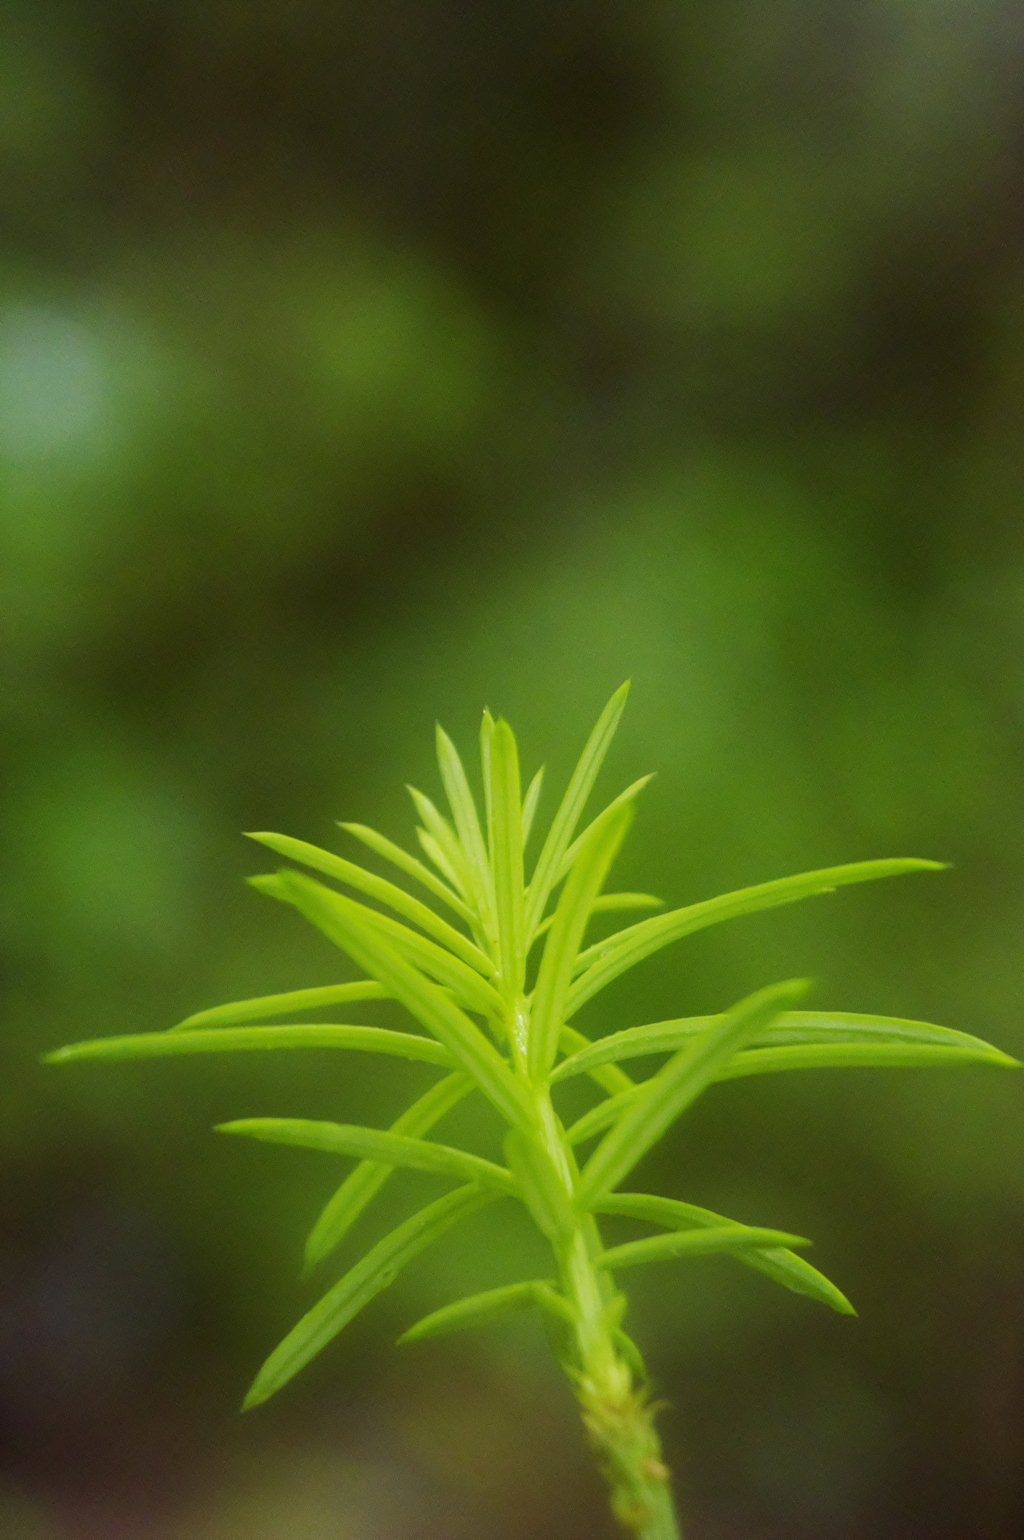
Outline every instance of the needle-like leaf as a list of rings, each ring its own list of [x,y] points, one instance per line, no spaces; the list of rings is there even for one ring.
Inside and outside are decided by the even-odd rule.
[[[726,919],[797,901],[848,885],[923,870],[942,870],[945,863],[916,859],[895,859],[862,862],[791,876],[698,903],[643,921],[592,947],[578,959],[583,970],[570,992],[568,1016],[609,982],[647,956],[679,938]]]
[[[578,1193],[580,1203],[588,1207],[598,1197],[614,1188],[687,1106],[703,1091],[718,1069],[786,1007],[791,1007],[806,991],[807,981],[793,980],[762,989],[739,1003],[694,1041],[678,1052],[657,1074],[643,1084],[642,1091],[628,1103],[619,1120],[602,1141],[582,1172]]]
[[[575,861],[583,842],[592,830],[593,822],[585,828],[564,853],[554,879],[553,887],[557,885],[568,873]],[[602,812],[607,812],[612,808],[635,800],[639,793],[654,777],[654,773],[649,773],[635,781],[613,799]]]
[[[306,842],[273,833],[250,833],[249,837],[281,855],[328,875],[386,905],[417,925],[470,967],[489,979],[493,979],[496,971],[493,961],[467,938],[427,906],[391,882],[367,872],[363,868]]]
[[[374,830],[364,825],[339,821],[338,826],[358,839],[369,848],[419,882],[468,922],[472,913],[457,893],[413,856]]]
[[[490,710],[485,707],[482,716],[479,741],[480,747],[481,769],[485,803],[486,845],[493,865],[493,807],[492,758],[491,749],[495,722]]]
[[[548,1280],[532,1280],[490,1290],[467,1297],[429,1314],[407,1330],[396,1341],[403,1344],[464,1329],[485,1325],[506,1315],[537,1307],[545,1309],[563,1323],[572,1321],[572,1316],[564,1301]]]
[[[792,1291],[815,1299],[839,1313],[850,1315],[856,1314],[852,1305],[834,1284],[804,1260],[786,1249],[772,1247],[765,1250],[742,1248],[727,1252],[736,1261],[762,1273]],[[734,1222],[703,1208],[666,1198],[632,1193],[609,1194],[594,1205],[595,1212],[625,1216],[684,1231],[732,1226]]]
[[[290,900],[364,969],[379,978],[405,1007],[451,1051],[460,1067],[465,1068],[509,1123],[532,1122],[532,1110],[520,1085],[501,1056],[467,1015],[440,989],[396,952],[376,927],[366,923],[363,907],[299,873],[285,872],[277,879],[286,889]]]
[[[612,1063],[598,1066],[587,1072],[592,1080],[611,1096],[630,1089],[635,1089],[635,1083],[629,1075]],[[563,1026],[559,1036],[559,1047],[562,1052],[572,1055],[591,1046],[590,1040],[574,1028]]]
[[[476,901],[476,894],[468,858],[449,822],[428,797],[409,784],[408,790],[432,844],[428,845],[421,837],[421,843],[446,877],[454,884],[467,902]]]
[[[984,1044],[975,1049],[934,1044],[892,1043],[847,1043],[752,1049],[739,1053],[720,1070],[715,1078],[723,1081],[753,1075],[800,1069],[889,1067],[949,1067],[967,1062],[987,1063],[1004,1067],[1018,1067],[1018,1061]]]
[[[296,1011],[315,1009],[326,1005],[373,999],[389,998],[388,991],[376,981],[370,980],[299,990],[233,1002],[194,1013],[167,1030],[179,1031],[238,1025]]]
[[[525,850],[531,832],[544,778],[544,767],[542,766],[536,773],[531,781],[523,800],[522,815],[522,845]]]
[[[565,884],[544,949],[532,1002],[529,1044],[529,1070],[535,1080],[547,1075],[555,1059],[577,952],[594,902],[631,820],[632,808],[627,804],[609,810],[596,821]]]
[[[486,934],[492,935],[494,903],[492,878],[476,806],[460,756],[448,736],[438,723],[436,730],[436,747],[439,767],[461,847],[467,861],[473,892]]]
[[[340,1124],[327,1121],[280,1118],[256,1118],[229,1121],[215,1126],[219,1132],[364,1159],[387,1162],[391,1165],[422,1170],[456,1179],[461,1182],[474,1181],[508,1194],[517,1193],[517,1185],[510,1172],[492,1162],[454,1148],[417,1138],[361,1126]]]
[[[815,1066],[826,1063],[922,1064],[974,1060],[988,1061],[1006,1066],[1017,1062],[979,1038],[955,1030],[897,1018],[837,1012],[786,1012],[777,1017],[744,1052],[742,1059],[761,1049],[815,1045],[815,1049],[856,1048],[856,1054],[840,1054],[836,1059],[820,1058],[813,1053],[780,1059],[779,1064]],[[677,1050],[704,1032],[721,1017],[705,1016],[655,1023],[614,1033],[590,1045],[558,1065],[552,1075],[553,1083],[623,1059]],[[757,1073],[755,1068],[741,1069],[739,1059],[721,1071],[715,1078],[732,1078],[731,1073]],[[888,1050],[876,1059],[863,1056],[880,1047]],[[907,1050],[906,1059],[889,1049]],[[771,1060],[760,1058],[752,1062],[770,1064]]]
[[[610,1270],[685,1257],[727,1252],[732,1253],[748,1247],[773,1247],[788,1248],[812,1244],[808,1239],[783,1232],[729,1224],[722,1227],[676,1232],[622,1245],[601,1253],[595,1260],[597,1266]]]
[[[495,989],[477,972],[441,946],[385,915],[355,902],[355,907],[366,927],[380,934],[396,952],[435,980],[448,986],[468,1008],[489,1015],[501,1015],[501,1000]],[[353,901],[315,881],[304,876],[301,881],[308,886],[297,890],[284,881],[300,875],[285,869],[278,873],[248,878],[249,885],[279,901],[295,904],[321,929],[326,928],[296,901],[295,892],[307,893],[312,887],[320,894],[317,913],[323,917],[339,904],[353,904]]]
[[[304,1256],[304,1270],[308,1271],[334,1249],[390,1177],[394,1169],[392,1164],[378,1160],[364,1159],[337,1189],[322,1211],[307,1239]],[[473,1088],[473,1082],[466,1073],[460,1072],[444,1077],[407,1109],[392,1126],[390,1131],[394,1134],[418,1137],[426,1133]]]
[[[589,738],[547,835],[531,880],[527,897],[526,930],[528,937],[542,918],[550,891],[557,880],[562,861],[613,737],[626,702],[629,686],[628,680],[613,695],[602,712]]]
[[[522,820],[519,767],[515,739],[507,723],[499,719],[488,734],[487,778],[490,789],[490,851],[496,914],[502,993],[511,1003],[523,992],[526,956],[524,918]]]
[[[954,1067],[971,1061],[1010,1068],[1019,1066],[1019,1062],[984,1041],[954,1030],[889,1018],[860,1017],[843,1013],[791,1013],[778,1017],[778,1023],[796,1022],[802,1018],[841,1022],[835,1042],[822,1029],[819,1040],[786,1046],[789,1028],[774,1023],[764,1034],[765,1039],[778,1032],[782,1045],[768,1048],[752,1047],[740,1051],[713,1075],[713,1082],[766,1073],[823,1068],[849,1068]],[[575,1147],[616,1122],[646,1083],[616,1087],[597,1078],[611,1068],[603,1051],[590,1058],[589,1047],[600,1050],[606,1042],[616,1058],[614,1039],[628,1037],[628,1031],[588,1046],[586,1060],[580,1054],[565,1062],[574,1066],[570,1074],[586,1073],[612,1095],[589,1111],[567,1130],[567,1140]],[[657,1043],[637,1038],[630,1045],[630,1052],[662,1051],[688,1039],[693,1028],[716,1018],[692,1018],[686,1023],[654,1024],[660,1030],[676,1026]],[[905,1035],[886,1036],[889,1027],[909,1029]],[[795,1028],[798,1038],[806,1031],[817,1038],[819,1029]],[[561,1064],[552,1078],[559,1078]],[[862,1028],[846,1025],[861,1022]],[[649,1029],[633,1029],[639,1034]]]
[[[411,1217],[371,1249],[292,1329],[262,1366],[243,1404],[245,1410],[262,1403],[291,1379],[357,1315],[369,1301],[390,1284],[405,1265],[459,1221],[492,1202],[499,1196],[494,1190],[482,1190],[475,1184],[452,1191]]]
[[[169,1030],[88,1040],[56,1049],[43,1056],[43,1063],[60,1063],[88,1059],[123,1060],[214,1052],[314,1048],[326,1048],[376,1052],[455,1069],[459,1062],[450,1050],[434,1039],[379,1028],[332,1024],[301,1024],[181,1031]]]
[[[468,892],[468,876],[465,883],[461,879],[461,867],[452,862],[446,854],[440,842],[424,828],[417,827],[416,834],[423,850],[444,876],[463,893]],[[474,912],[467,903],[466,911],[475,927],[478,923]]]

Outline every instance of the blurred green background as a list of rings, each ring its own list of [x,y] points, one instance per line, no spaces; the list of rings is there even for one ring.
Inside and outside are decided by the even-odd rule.
[[[628,675],[634,691],[600,791],[655,770],[618,875],[674,904],[815,866],[890,854],[940,857],[954,868],[731,923],[662,953],[587,1010],[588,1032],[717,1008],[776,978],[812,974],[816,1004],[942,1021],[1024,1054],[1024,533],[1020,521],[1024,388],[1024,19],[1010,0],[701,0],[474,0],[8,0],[0,16],[0,718],[2,722],[0,1148],[0,1530],[7,1540],[584,1540],[613,1535],[567,1391],[534,1323],[394,1351],[398,1330],[455,1293],[537,1271],[530,1236],[498,1209],[413,1266],[287,1393],[243,1420],[235,1408],[260,1361],[325,1284],[297,1279],[302,1238],[344,1167],[317,1155],[217,1141],[211,1122],[264,1113],[387,1123],[430,1077],[421,1067],[318,1055],[41,1069],[38,1052],[92,1035],[157,1030],[205,1004],[353,976],[319,936],[240,882],[268,863],[237,831],[271,828],[344,849],[336,817],[411,839],[405,780],[435,793],[434,718],[469,750],[485,702],[515,725],[526,772],[548,763],[547,813],[607,695]],[[695,1540],[1011,1540],[1024,1507],[1024,1083],[978,1070],[820,1073],[716,1087],[645,1165],[650,1186],[750,1221],[802,1232],[861,1313],[848,1321],[715,1259],[632,1274],[632,1323],[667,1401],[663,1435]],[[328,1279],[432,1185],[406,1179],[371,1213]],[[494,1129],[466,1112],[460,1127],[486,1150]]]

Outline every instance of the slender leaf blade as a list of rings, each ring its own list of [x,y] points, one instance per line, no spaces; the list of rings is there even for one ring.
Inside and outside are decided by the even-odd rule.
[[[545,768],[541,766],[532,779],[523,800],[522,815],[522,845],[525,851],[533,825],[537,807],[542,788]]]
[[[469,1008],[488,1015],[501,1016],[501,999],[494,988],[480,974],[435,942],[411,930],[407,926],[361,904],[354,903],[355,909],[361,917],[365,927],[379,933],[396,952],[432,978],[452,989]],[[286,903],[292,903],[332,939],[331,933],[322,922],[322,918],[340,905],[353,905],[353,901],[317,881],[301,876],[304,887],[297,890],[286,881],[302,875],[284,869],[276,874],[252,877],[247,882],[257,890]],[[294,895],[296,891],[309,894],[314,888],[319,896],[315,909],[318,919],[300,904]]]
[[[739,1249],[728,1253],[734,1260],[762,1273],[791,1291],[814,1299],[841,1314],[855,1315],[856,1311],[844,1294],[827,1278],[803,1259],[787,1249],[774,1247],[761,1250]],[[735,1223],[709,1210],[668,1198],[634,1193],[608,1194],[595,1205],[595,1212],[625,1216],[677,1229],[713,1228]]]
[[[431,844],[420,837],[424,849],[443,873],[457,888],[467,903],[477,899],[469,862],[456,834],[449,822],[426,795],[410,785],[407,787]]]
[[[466,1182],[474,1181],[509,1194],[517,1193],[516,1182],[508,1171],[492,1162],[458,1149],[402,1134],[355,1125],[340,1124],[328,1121],[282,1118],[255,1118],[229,1121],[215,1126],[218,1132],[363,1159],[384,1161],[394,1166],[421,1170]]]
[[[491,862],[494,890],[502,988],[507,1001],[513,1001],[523,992],[525,975],[525,925],[523,879],[522,814],[519,765],[515,739],[507,723],[502,718],[493,725],[489,738],[489,759]]]
[[[377,976],[403,1005],[445,1046],[509,1123],[530,1122],[532,1115],[524,1093],[506,1063],[470,1018],[440,989],[396,952],[376,927],[366,923],[361,906],[339,894],[330,893],[318,883],[298,873],[287,872],[279,878],[291,890],[294,904],[369,973]]]
[[[595,899],[631,821],[632,808],[627,804],[610,810],[597,820],[565,884],[544,949],[531,1009],[529,1044],[529,1066],[532,1077],[538,1079],[548,1074],[555,1059],[578,948]]]
[[[494,719],[489,709],[485,707],[482,716],[480,732],[480,747],[482,782],[484,787],[487,834],[487,848],[491,853],[491,858],[493,863],[493,797],[491,747],[494,728]]]
[[[582,1172],[578,1193],[580,1203],[588,1207],[596,1198],[615,1187],[688,1105],[702,1092],[721,1066],[783,1010],[806,992],[807,981],[793,980],[765,988],[742,1000],[694,1041],[681,1050],[654,1076],[645,1082],[641,1093],[629,1102],[618,1121],[602,1141]]]
[[[417,837],[424,851],[446,878],[463,893],[468,896],[468,876],[464,882],[458,866],[450,860],[440,842],[426,829],[418,826],[416,830]],[[465,907],[473,925],[479,924],[474,912],[467,903]]]
[[[397,1340],[400,1345],[435,1336],[488,1324],[507,1315],[538,1307],[546,1309],[564,1323],[567,1307],[548,1280],[531,1280],[485,1291],[462,1299],[429,1314],[407,1330]]]
[[[833,1011],[799,1011],[782,1013],[751,1046],[758,1047],[833,1042],[926,1045],[985,1052],[998,1062],[1018,1063],[984,1040],[960,1030],[911,1019],[896,1018],[882,1015]]]
[[[435,1039],[379,1028],[333,1024],[297,1024],[214,1029],[183,1032],[171,1030],[88,1040],[59,1048],[42,1056],[45,1063],[64,1063],[89,1059],[125,1060],[219,1052],[313,1048],[325,1048],[375,1052],[456,1069],[460,1062],[450,1050]]]
[[[548,896],[556,881],[563,857],[569,844],[618,725],[630,688],[627,680],[613,695],[603,710],[585,746],[545,840],[528,890],[526,927],[529,936],[542,917]]]
[[[597,1266],[611,1271],[652,1262],[719,1253],[732,1253],[749,1248],[788,1248],[812,1244],[805,1238],[774,1230],[728,1224],[721,1227],[674,1232],[624,1244],[599,1254],[595,1261]]]
[[[663,900],[653,895],[640,892],[617,892],[601,895],[595,900],[591,908],[592,913],[655,908],[663,907]]]
[[[556,886],[568,873],[576,859],[583,842],[591,831],[594,824],[590,823],[572,843],[566,851],[561,860],[552,886]],[[603,811],[607,812],[610,808],[634,801],[647,784],[655,778],[655,773],[651,772],[641,777],[626,788],[613,799]]]
[[[843,1012],[783,1012],[744,1050],[744,1054],[760,1049],[803,1046],[858,1048],[858,1054],[837,1056],[835,1063],[873,1062],[860,1056],[878,1047],[908,1049],[906,1061],[893,1054],[884,1054],[876,1061],[880,1064],[944,1062],[942,1055],[950,1055],[950,1062],[976,1059],[1012,1066],[1018,1062],[982,1040],[960,1031],[911,1020]],[[722,1018],[715,1016],[702,1016],[648,1024],[615,1033],[585,1047],[559,1064],[552,1075],[553,1082],[592,1072],[596,1067],[634,1057],[677,1050]],[[817,1062],[813,1055],[806,1056],[809,1067]],[[793,1065],[801,1063],[800,1056],[793,1055]],[[931,1051],[916,1056],[921,1048]]]
[[[613,1063],[598,1066],[587,1072],[592,1080],[610,1096],[634,1088],[635,1084],[629,1075]],[[591,1046],[591,1041],[573,1027],[563,1026],[559,1038],[559,1046],[562,1051],[570,1056]]]
[[[748,1048],[738,1053],[714,1074],[712,1082],[720,1082],[757,1074],[826,1068],[854,1068],[955,1067],[967,1062],[985,1063],[1007,1068],[1019,1067],[1019,1061],[976,1039],[977,1048],[946,1044],[842,1043],[770,1048]],[[598,1081],[613,1094],[583,1115],[567,1131],[567,1139],[574,1147],[617,1122],[647,1082],[615,1089]],[[591,1063],[586,1072],[594,1079],[613,1066],[595,1066]]]
[[[714,1077],[722,1081],[754,1075],[787,1071],[829,1068],[904,1068],[949,1067],[967,1062],[983,1063],[1010,1068],[1020,1067],[1019,1062],[985,1045],[979,1049],[934,1044],[864,1043],[824,1044],[752,1049],[737,1053]]]
[[[250,833],[248,837],[285,857],[324,873],[386,905],[417,925],[470,967],[489,979],[493,979],[496,971],[492,960],[471,941],[423,903],[397,886],[330,852],[289,836],[262,832]]]
[[[327,1005],[372,999],[389,998],[388,992],[378,981],[369,980],[352,983],[311,988],[237,1001],[196,1012],[167,1030],[180,1031],[238,1025],[292,1012],[314,1009]]]
[[[394,1165],[377,1160],[363,1159],[329,1199],[307,1238],[304,1255],[304,1269],[308,1271],[333,1251],[393,1173]],[[462,1071],[441,1079],[406,1110],[392,1125],[390,1132],[415,1137],[423,1136],[474,1087],[471,1078]]]
[[[411,1217],[381,1241],[306,1313],[263,1364],[242,1406],[247,1410],[265,1401],[291,1379],[345,1327],[378,1293],[391,1283],[403,1267],[458,1222],[495,1200],[498,1194],[472,1184],[452,1191]]]
[[[413,856],[371,828],[357,823],[339,822],[338,826],[358,839],[369,848],[419,882],[458,914],[466,921],[470,920],[471,912],[456,892]]]
[[[461,847],[466,858],[478,909],[487,935],[493,933],[493,902],[492,879],[476,806],[461,759],[453,743],[441,726],[436,724],[436,743],[438,764]]]
[[[661,947],[720,921],[797,901],[848,885],[918,871],[944,869],[944,863],[912,858],[899,858],[855,863],[779,879],[695,904],[643,921],[590,948],[579,960],[585,968],[569,995],[569,1016],[607,983]]]

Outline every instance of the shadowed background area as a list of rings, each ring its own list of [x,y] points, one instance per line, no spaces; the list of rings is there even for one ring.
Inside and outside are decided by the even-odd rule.
[[[764,983],[805,973],[818,980],[811,1004],[940,1021],[1024,1055],[1024,536],[1019,515],[1024,449],[1024,19],[1011,0],[702,0],[475,0],[9,0],[0,17],[0,869],[0,1530],[7,1540],[584,1540],[613,1535],[570,1397],[535,1322],[394,1350],[403,1326],[454,1296],[545,1269],[525,1227],[497,1208],[422,1257],[287,1392],[242,1420],[235,1409],[264,1355],[364,1244],[441,1189],[425,1176],[397,1179],[322,1279],[298,1280],[303,1237],[347,1165],[328,1156],[216,1139],[213,1121],[276,1114],[386,1125],[431,1079],[423,1066],[317,1054],[40,1068],[38,1053],[89,1036],[159,1029],[206,1004],[355,976],[323,939],[240,882],[269,864],[237,831],[273,828],[352,854],[333,819],[367,822],[412,848],[406,780],[435,795],[434,718],[470,753],[484,703],[513,722],[526,774],[548,763],[543,825],[600,706],[627,675],[633,695],[598,792],[655,769],[614,883],[683,903],[794,871],[888,854],[938,857],[953,867],[719,926],[649,961],[585,1011],[588,1033],[723,1008]],[[821,1072],[716,1086],[643,1166],[642,1185],[757,1223],[813,1236],[813,1259],[852,1297],[860,1319],[834,1316],[719,1258],[628,1274],[633,1329],[667,1401],[663,1434],[693,1540],[1012,1540],[1024,1501],[1024,1082],[979,1069]],[[449,1123],[491,1154],[495,1129],[467,1106]]]

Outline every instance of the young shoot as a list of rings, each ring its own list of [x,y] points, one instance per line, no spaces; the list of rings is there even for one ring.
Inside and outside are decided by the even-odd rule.
[[[876,879],[941,869],[939,862],[908,858],[858,862],[777,880],[652,916],[660,901],[644,893],[605,891],[610,869],[633,817],[638,781],[579,832],[583,812],[626,702],[626,685],[614,694],[596,724],[528,875],[523,852],[541,797],[540,771],[522,796],[516,741],[507,723],[485,712],[481,730],[482,803],[478,803],[456,748],[439,727],[436,747],[449,813],[412,789],[424,861],[358,822],[340,825],[416,891],[303,841],[267,832],[250,836],[292,864],[251,884],[300,912],[367,975],[359,982],[287,992],[203,1010],[165,1031],[101,1039],[61,1048],[47,1056],[49,1063],[247,1050],[352,1049],[436,1065],[440,1078],[385,1130],[318,1120],[252,1117],[219,1125],[221,1133],[323,1150],[356,1161],[311,1228],[304,1257],[307,1269],[325,1261],[396,1170],[419,1169],[442,1179],[449,1189],[377,1242],[297,1323],[260,1368],[244,1404],[257,1407],[285,1385],[415,1257],[479,1209],[508,1201],[521,1203],[548,1243],[550,1272],[448,1303],[404,1331],[402,1343],[482,1325],[513,1311],[539,1311],[570,1382],[619,1522],[643,1540],[674,1540],[680,1533],[642,1357],[622,1326],[626,1303],[618,1278],[635,1266],[720,1254],[844,1315],[855,1313],[841,1290],[796,1253],[810,1242],[781,1230],[751,1227],[672,1197],[622,1190],[637,1163],[713,1081],[825,1066],[1014,1065],[1016,1061],[974,1036],[912,1020],[803,1009],[806,980],[773,983],[718,1014],[635,1025],[591,1043],[575,1025],[576,1014],[607,984],[670,942],[722,921]],[[437,1123],[469,1094],[484,1098],[504,1128],[505,1165],[428,1137]],[[399,1001],[412,1019],[407,1032],[359,1024],[302,1022],[302,1013],[329,1005],[357,1017],[359,1003],[383,998]],[[581,1075],[591,1084],[595,1105],[567,1129],[558,1112],[562,1084]],[[606,1215],[626,1216],[651,1226],[649,1238],[607,1248],[600,1229]],[[585,944],[591,915],[616,910],[642,915],[597,944]],[[665,1062],[636,1080],[622,1064],[660,1054]]]

